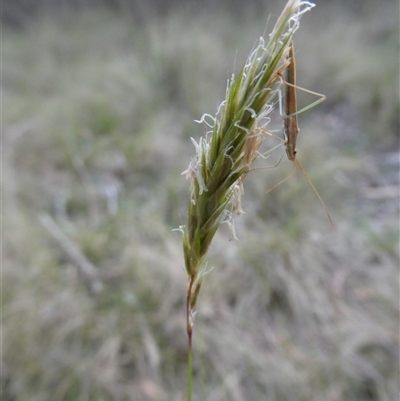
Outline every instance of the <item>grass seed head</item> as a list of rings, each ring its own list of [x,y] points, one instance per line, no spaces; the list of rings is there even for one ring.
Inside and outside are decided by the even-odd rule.
[[[191,181],[187,226],[183,228],[184,232],[183,245],[186,270],[192,283],[196,281],[210,244],[220,223],[227,223],[231,231],[232,238],[236,239],[233,217],[233,213],[242,214],[241,197],[243,193],[243,182],[250,170],[252,164],[259,156],[259,150],[265,139],[270,135],[266,129],[273,106],[273,99],[281,83],[280,77],[290,62],[288,55],[293,34],[298,28],[301,15],[315,6],[308,1],[290,0],[276,23],[267,43],[264,38],[260,38],[237,77],[233,76],[228,83],[225,100],[220,105],[215,116],[205,114],[198,122],[206,124],[207,132],[198,142],[191,138],[197,154],[191,159],[188,169],[182,173]],[[189,303],[191,309],[195,306],[200,289],[200,282],[199,285],[190,285]]]

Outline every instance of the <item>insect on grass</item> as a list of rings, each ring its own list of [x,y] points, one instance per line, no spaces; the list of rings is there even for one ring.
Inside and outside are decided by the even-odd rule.
[[[286,71],[286,81],[283,82],[286,86],[284,105],[285,103],[284,129],[286,153],[288,159],[294,163],[295,169],[283,180],[267,191],[267,193],[271,191],[288,179],[299,169],[310,185],[318,198],[324,209],[332,226],[334,226],[332,218],[327,207],[315,187],[305,170],[296,157],[297,152],[296,151],[297,138],[300,131],[298,124],[298,114],[311,108],[320,103],[326,99],[325,95],[322,95],[315,92],[300,88],[296,84],[296,65],[294,53],[293,42],[291,42],[289,53],[290,63]],[[297,109],[297,102],[296,89],[300,89],[306,92],[321,97],[317,101],[300,110]]]

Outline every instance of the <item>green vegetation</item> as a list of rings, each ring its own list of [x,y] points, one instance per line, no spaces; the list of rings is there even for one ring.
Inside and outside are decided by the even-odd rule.
[[[228,13],[192,14],[172,12],[166,17],[151,17],[141,26],[122,16],[93,11],[62,20],[43,17],[22,32],[3,28],[3,259],[2,324],[3,336],[2,399],[9,401],[161,401],[185,399],[186,377],[185,274],[180,235],[171,230],[186,223],[188,184],[180,174],[186,169],[194,149],[189,137],[199,140],[204,128],[192,122],[206,112],[213,113],[223,97],[233,61],[239,70],[256,38],[264,29],[268,10],[245,14],[240,22]],[[209,255],[209,265],[216,268],[205,278],[198,301],[194,342],[194,400],[344,401],[391,401],[398,396],[399,359],[398,338],[398,272],[399,262],[398,191],[397,118],[399,111],[394,66],[397,62],[396,3],[370,1],[357,15],[337,5],[319,5],[304,20],[296,38],[298,85],[327,94],[327,102],[299,116],[298,156],[330,209],[337,227],[333,231],[314,193],[299,173],[267,196],[265,192],[294,168],[286,159],[276,169],[252,171],[246,178],[242,204],[246,214],[235,221],[239,241],[229,241],[230,234],[224,224],[216,234]],[[280,130],[282,120],[276,115],[270,123]],[[274,163],[269,159],[259,165]]]

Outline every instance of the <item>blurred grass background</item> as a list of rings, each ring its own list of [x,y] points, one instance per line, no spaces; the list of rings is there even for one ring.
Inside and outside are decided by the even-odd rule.
[[[185,400],[186,343],[184,305],[186,284],[179,233],[170,231],[185,223],[189,183],[181,176],[194,152],[190,137],[198,138],[205,130],[193,122],[206,112],[214,114],[225,93],[227,77],[242,66],[255,41],[264,31],[269,32],[286,1],[179,2],[3,1],[2,191],[3,195],[2,401]],[[321,1],[304,18],[295,38],[299,85],[328,95],[325,103],[301,115],[298,156],[329,207],[337,228],[331,229],[322,207],[304,178],[299,173],[267,196],[264,192],[293,170],[291,163],[284,159],[277,169],[254,171],[246,180],[243,204],[246,214],[236,220],[239,242],[229,242],[229,231],[222,225],[208,260],[214,268],[203,283],[195,329],[195,400],[299,401],[304,400],[393,401],[399,396],[399,124],[398,3],[394,1]],[[310,100],[299,92],[300,108]],[[278,129],[282,126],[278,115],[273,122]]]

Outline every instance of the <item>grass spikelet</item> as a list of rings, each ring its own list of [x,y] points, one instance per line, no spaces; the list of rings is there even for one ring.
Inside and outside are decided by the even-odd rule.
[[[215,116],[205,115],[197,122],[206,124],[209,132],[197,142],[191,138],[197,152],[190,162],[188,169],[182,173],[190,180],[190,193],[187,225],[181,228],[183,235],[183,250],[188,282],[186,317],[189,349],[188,384],[188,400],[191,399],[191,351],[194,311],[200,290],[204,269],[204,261],[211,242],[221,222],[226,222],[231,229],[232,237],[236,237],[232,215],[243,213],[240,200],[243,190],[243,182],[251,168],[252,163],[259,157],[259,149],[268,134],[266,129],[269,114],[273,108],[273,99],[281,83],[279,78],[290,63],[288,55],[293,34],[298,28],[301,15],[312,8],[314,4],[307,1],[290,0],[279,17],[267,43],[262,36],[237,77],[233,76],[228,83],[226,98],[221,104]]]

